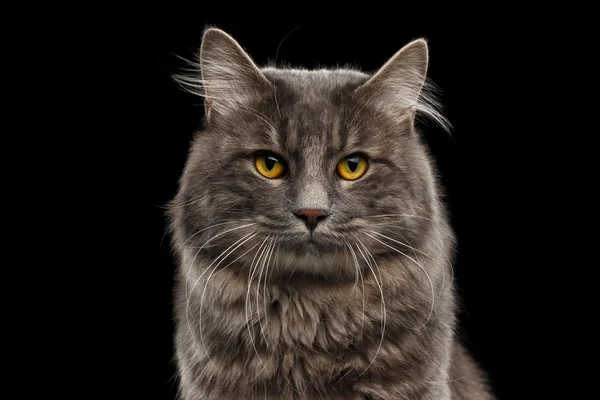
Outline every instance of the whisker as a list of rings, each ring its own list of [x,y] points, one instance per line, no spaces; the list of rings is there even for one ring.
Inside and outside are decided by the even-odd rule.
[[[364,334],[364,330],[365,308],[365,294],[364,281],[363,277],[358,261],[356,254],[350,243],[346,241],[346,244],[350,250],[356,267],[357,275],[357,280],[354,285],[357,285],[359,274],[362,286],[362,309],[361,330],[360,339],[362,343]]]
[[[263,369],[266,368],[257,350],[251,330],[250,324],[251,310],[251,303],[249,300],[251,287],[251,283],[254,277],[260,258],[264,252],[265,244],[269,238],[270,234],[265,237],[260,246],[257,250],[250,266],[246,297],[245,304],[246,324],[250,340],[255,353],[259,361],[263,365]],[[259,376],[260,372],[251,380],[248,383],[255,379]],[[260,252],[260,256],[258,260],[255,265],[256,258],[259,254]]]
[[[433,283],[429,275],[423,266],[411,257],[394,247],[387,244],[383,242],[371,235],[367,233],[364,234],[368,236],[374,240],[391,249],[399,253],[413,262],[420,267],[425,274],[429,282],[431,287],[432,299],[432,303],[430,311],[428,316],[426,320],[422,325],[417,328],[413,328],[416,330],[423,328],[427,324],[431,317],[434,309],[435,299],[435,292]]]
[[[357,244],[357,248],[360,252],[372,273],[380,291],[381,300],[382,320],[381,335],[381,339],[377,350],[375,355],[369,364],[361,374],[359,374],[357,378],[363,375],[370,367],[374,362],[378,355],[381,349],[384,340],[387,318],[385,302],[382,283],[381,274],[374,258],[373,257],[373,261],[377,268],[379,273],[380,279],[378,280],[376,275],[372,267],[370,262],[362,251],[361,251],[359,246]],[[358,237],[354,236],[356,240],[360,243],[366,252],[372,257],[372,256],[366,247],[360,240]]]
[[[271,239],[268,244],[264,253],[264,257],[262,258],[262,262],[259,273],[256,288],[256,314],[260,329],[260,331],[266,346],[268,347],[268,342],[265,335],[265,331],[263,327],[262,320],[260,313],[259,303],[260,295],[260,288],[262,276],[265,271],[267,261],[270,256],[272,249],[274,246],[274,239]],[[265,291],[266,289],[266,275],[265,277]]]
[[[451,270],[451,274],[450,285],[452,285],[455,276],[453,264],[452,263],[440,244],[435,240],[433,238],[429,238],[429,242],[437,248],[440,252],[445,261]],[[393,222],[387,223],[375,223],[374,225],[378,227],[387,226],[392,226],[397,229],[400,229],[412,232],[415,232],[415,230],[408,227],[400,226]],[[382,229],[389,232],[398,233],[390,229]],[[431,256],[423,252],[421,253],[426,256],[431,258]],[[439,261],[435,260],[440,266]],[[418,252],[420,250],[414,249]],[[375,232],[374,230],[370,232]]]
[[[370,232],[381,236],[387,239],[404,246],[409,248],[413,250],[413,252],[417,252],[427,257],[433,261],[441,268],[442,272],[442,282],[440,290],[440,294],[441,294],[445,285],[446,278],[445,275],[446,275],[445,266],[438,260],[426,253],[420,250],[415,248],[411,245],[405,237],[400,234],[389,229],[383,229],[383,230],[398,234],[400,237],[406,241],[406,243],[399,241],[393,239],[376,231],[370,230]],[[451,270],[451,276],[450,285],[452,285],[454,278],[454,272],[452,264],[447,256],[442,252],[442,256],[443,256],[447,264]],[[436,242],[431,239],[431,243],[438,247],[441,250],[440,246]]]
[[[273,245],[271,247],[265,268],[265,275],[263,281],[263,310],[264,310],[263,314],[265,321],[265,326],[268,327],[269,325],[269,313],[267,305],[267,283],[269,272],[269,266],[271,263],[271,258],[275,249],[276,243],[278,248],[277,237],[272,238]],[[268,348],[269,344],[263,332],[263,339],[265,339],[265,342]],[[258,311],[258,302],[256,308]]]
[[[259,243],[258,243],[254,245],[249,249],[232,261],[214,273],[213,277],[217,275],[221,272],[225,270],[225,269],[233,264],[259,245]],[[206,282],[206,280],[202,281],[202,280],[198,283],[202,283]]]
[[[195,287],[202,277],[219,258],[220,260],[215,266],[206,281],[200,303],[199,327],[201,342],[207,357],[211,363],[212,363],[203,339],[202,320],[203,301],[207,286],[211,276],[214,271],[221,263],[224,260],[234,251],[257,234],[258,233],[249,233],[234,243],[221,253],[205,270],[196,281],[192,287],[186,301],[186,317],[189,328],[189,322],[190,300]],[[192,336],[197,345],[198,344],[193,334]],[[230,250],[233,246],[234,248]]]
[[[268,319],[267,296],[267,284],[269,269],[269,267],[275,246],[277,243],[277,248],[279,248],[279,244],[277,241],[277,237],[273,237],[273,242],[266,265],[263,288],[263,302],[265,326],[269,327],[268,326]],[[268,341],[267,346],[268,348]],[[258,304],[257,307],[258,309]]]
[[[182,208],[195,203],[201,200],[206,196],[204,195],[201,195],[193,197],[192,198],[188,200],[181,203],[176,203],[178,204],[173,203],[166,208],[170,209],[173,209]]]
[[[356,272],[355,277],[355,286],[358,285],[359,277],[359,271],[360,269],[357,261],[356,260],[356,255],[355,255],[351,246],[349,243],[350,242],[345,241],[346,246],[351,250],[355,267]]]
[[[275,58],[274,64],[274,68],[278,67],[277,66],[277,60],[279,52],[280,49],[283,43],[287,38],[289,36],[296,30],[301,26],[299,25],[293,29],[282,39],[277,48]],[[276,90],[275,85],[273,85],[273,90],[274,98],[277,110],[280,117],[281,117],[281,114],[278,102]]]
[[[278,241],[276,252],[275,258],[274,265],[280,265],[279,262],[279,252],[281,243],[282,242]]]
[[[260,245],[257,243],[250,248],[238,257],[232,261],[228,264],[224,266],[221,270],[215,273],[215,275],[219,273],[221,271],[233,264],[244,256],[252,250],[257,246]]]
[[[192,270],[192,268],[197,257],[201,250],[209,243],[213,240],[227,233],[250,226],[254,225],[257,223],[252,223],[229,229],[210,238],[198,249],[189,265],[189,266],[186,272],[186,277],[184,287],[184,292],[187,298],[188,293],[189,277]],[[196,235],[213,227],[223,225],[228,223],[237,222],[239,221],[230,221],[232,222],[227,222],[213,225],[203,229],[197,232],[189,238],[186,242]],[[179,247],[181,249],[185,242]]]
[[[214,227],[232,223],[238,223],[239,221],[250,220],[248,219],[239,219],[235,221],[230,221],[212,225],[208,227],[202,229],[198,231],[192,235],[180,245],[179,245],[178,249],[180,249],[190,240],[194,237],[203,232]],[[232,231],[237,229],[241,229],[248,226],[256,225],[258,223],[251,223],[234,228],[225,231],[218,234],[211,238],[206,242],[204,243],[208,243],[214,239],[224,234]]]
[[[436,222],[429,218],[421,215],[413,214],[398,213],[394,214],[389,214],[369,215],[360,216],[363,218],[375,218],[394,217],[416,218],[427,220],[432,222]]]

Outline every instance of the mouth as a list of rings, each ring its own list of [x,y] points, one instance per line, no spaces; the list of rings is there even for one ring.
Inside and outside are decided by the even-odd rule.
[[[306,253],[311,254],[322,255],[340,250],[341,244],[329,236],[313,232],[312,233],[298,234],[288,237],[287,240],[284,239],[282,244],[289,250],[297,254]]]
[[[278,261],[281,261],[278,265],[278,276],[287,281],[292,277],[296,279],[318,280],[324,277],[330,282],[349,282],[355,279],[356,272],[354,263],[351,256],[347,253],[347,249],[338,242],[330,238],[326,239],[320,238],[318,234],[310,236],[290,238],[281,244]]]
[[[288,282],[291,278],[298,279],[318,280],[325,277],[332,282],[340,282],[351,281],[356,278],[356,268],[352,257],[348,251],[345,241],[341,235],[336,235],[325,230],[321,232],[317,229],[312,232],[307,231],[287,232],[276,233],[271,230],[271,234],[276,243],[273,255],[273,266],[270,270],[270,280]]]

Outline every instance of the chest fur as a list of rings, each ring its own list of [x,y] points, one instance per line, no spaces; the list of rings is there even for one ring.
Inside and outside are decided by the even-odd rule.
[[[370,295],[367,287],[352,284],[334,291],[316,288],[299,291],[275,286],[264,288],[251,287],[246,289],[245,295],[234,301],[203,307],[203,337],[208,356],[212,359],[219,359],[222,365],[239,365],[245,375],[254,377],[253,381],[281,387],[291,386],[298,390],[305,387],[330,389],[337,385],[342,392],[350,379],[366,369],[381,342],[383,314],[380,298]]]
[[[435,312],[424,330],[408,330],[403,327],[408,322],[399,317],[411,313],[406,300],[401,291],[381,290],[367,278],[358,284],[336,285],[280,285],[250,285],[224,273],[216,275],[203,289],[191,293],[188,311],[180,300],[179,314],[190,318],[180,318],[180,358],[188,377],[194,377],[195,385],[203,390],[219,387],[215,395],[226,393],[249,399],[258,398],[293,399],[296,393],[313,393],[313,398],[350,399],[357,393],[367,393],[375,380],[406,382],[416,376],[424,376],[428,357],[440,341],[441,326]],[[427,314],[422,311],[417,313],[420,319]],[[411,325],[416,327],[418,321],[413,321]],[[256,397],[257,392],[265,395]]]

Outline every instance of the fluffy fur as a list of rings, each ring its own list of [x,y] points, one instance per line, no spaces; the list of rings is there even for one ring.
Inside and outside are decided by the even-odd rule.
[[[178,192],[169,209],[173,247],[179,263],[175,310],[177,319],[176,351],[180,377],[181,397],[186,400],[211,399],[373,399],[492,399],[482,373],[457,340],[454,331],[456,310],[451,268],[454,236],[448,224],[430,155],[414,127],[415,115],[425,115],[447,127],[426,83],[428,56],[426,41],[417,39],[400,50],[373,76],[347,69],[310,71],[297,69],[258,68],[236,42],[225,32],[212,28],[205,31],[200,54],[201,75],[178,76],[180,84],[205,98],[205,126],[194,138]],[[288,171],[278,179],[268,179],[257,173],[253,159],[261,151],[272,151],[284,160]],[[362,154],[370,162],[366,174],[353,182],[342,179],[335,171],[337,163],[349,154]],[[311,232],[295,214],[302,209],[323,209],[329,215]]]

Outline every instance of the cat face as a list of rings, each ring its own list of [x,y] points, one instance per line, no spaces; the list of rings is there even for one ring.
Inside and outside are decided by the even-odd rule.
[[[196,136],[191,150],[179,193],[172,210],[181,237],[187,245],[216,257],[227,255],[232,261],[238,257],[241,265],[278,258],[277,267],[282,274],[297,273],[354,276],[355,257],[376,258],[390,253],[381,234],[416,246],[429,228],[434,215],[435,190],[429,158],[414,129],[414,116],[417,109],[431,111],[420,101],[427,63],[426,42],[413,42],[399,52],[372,77],[353,70],[285,70],[270,68],[259,70],[234,40],[219,30],[209,30],[205,35],[201,52],[202,84],[206,101],[206,126]]]

